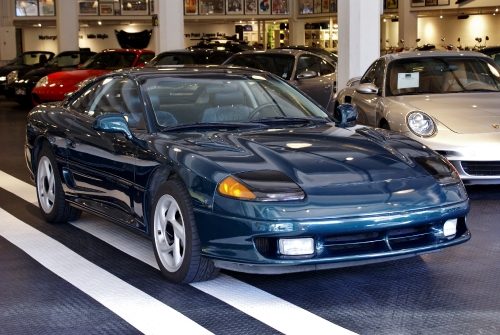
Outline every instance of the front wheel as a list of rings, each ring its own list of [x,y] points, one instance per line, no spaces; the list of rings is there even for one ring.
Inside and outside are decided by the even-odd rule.
[[[55,156],[51,149],[45,144],[41,149],[38,157],[38,161],[36,173],[36,186],[38,203],[42,213],[46,221],[54,223],[59,223],[76,220],[81,215],[81,211],[69,205],[66,201],[57,167]]]
[[[201,248],[193,213],[192,202],[189,193],[181,181],[177,180],[171,180],[161,185],[155,196],[151,215],[152,221],[151,233],[155,256],[163,276],[172,282],[182,284],[213,279],[218,275],[219,271],[211,260],[201,256]]]

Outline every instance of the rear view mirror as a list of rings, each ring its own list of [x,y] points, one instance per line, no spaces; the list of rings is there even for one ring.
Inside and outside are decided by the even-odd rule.
[[[128,140],[132,139],[132,134],[128,126],[128,124],[125,118],[122,114],[105,114],[97,117],[92,126],[94,130],[101,131],[107,133],[122,133]]]
[[[357,93],[366,94],[378,94],[379,90],[379,88],[375,85],[371,83],[362,83],[364,84],[360,84],[356,87],[356,91]]]
[[[316,77],[318,75],[317,72],[311,70],[307,70],[302,72],[295,77],[298,79],[303,79]]]

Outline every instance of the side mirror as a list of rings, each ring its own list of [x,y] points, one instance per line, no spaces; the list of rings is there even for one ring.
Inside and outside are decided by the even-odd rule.
[[[366,94],[378,94],[379,90],[379,88],[375,85],[371,83],[365,83],[357,85],[356,89],[355,89],[357,93]]]
[[[317,76],[319,74],[316,72],[311,70],[307,70],[302,72],[296,76],[296,79],[300,79],[313,78]]]
[[[338,106],[334,112],[334,116],[337,121],[338,119],[338,126],[343,127],[349,126],[349,122],[355,121],[357,117],[357,111],[355,107],[353,105],[349,104],[343,104]]]
[[[133,136],[128,126],[128,124],[125,118],[122,114],[105,114],[97,117],[92,126],[94,130],[101,131],[107,133],[122,133],[127,139],[132,140]]]

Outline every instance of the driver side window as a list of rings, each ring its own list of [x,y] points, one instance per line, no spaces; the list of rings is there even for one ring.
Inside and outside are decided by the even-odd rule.
[[[369,69],[366,72],[360,81],[361,85],[363,83],[371,83],[377,86],[380,90],[383,88],[383,84],[385,67],[385,62],[383,59],[379,59],[371,65]]]

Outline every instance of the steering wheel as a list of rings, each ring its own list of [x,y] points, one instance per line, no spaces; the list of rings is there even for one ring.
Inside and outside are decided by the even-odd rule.
[[[251,120],[263,109],[268,107],[275,106],[279,106],[275,103],[267,103],[265,104],[260,106],[256,108],[249,114],[248,118]]]

